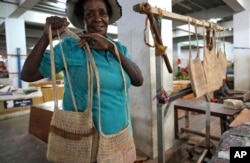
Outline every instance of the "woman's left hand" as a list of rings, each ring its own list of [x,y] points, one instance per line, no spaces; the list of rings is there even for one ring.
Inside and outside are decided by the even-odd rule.
[[[78,43],[79,47],[84,47],[85,43],[87,42],[89,44],[90,48],[97,50],[109,50],[110,46],[110,42],[104,37],[96,33],[89,33],[87,34],[81,34],[80,36],[81,40]]]
[[[117,55],[119,55],[121,63],[124,69],[128,74],[131,80],[131,84],[135,86],[141,86],[143,83],[143,79],[142,74],[140,70],[137,65],[136,65],[131,61],[123,55],[121,53],[118,49],[118,52],[115,45],[113,44],[103,36],[96,33],[90,33],[86,34],[81,34],[80,37],[81,39],[78,44],[80,48],[85,46],[85,43],[88,43],[90,47],[91,48],[97,50],[109,50],[115,56],[117,60],[119,60]]]

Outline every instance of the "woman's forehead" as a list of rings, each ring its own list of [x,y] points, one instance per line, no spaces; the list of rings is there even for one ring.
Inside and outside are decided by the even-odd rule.
[[[105,2],[103,1],[105,0],[87,0],[90,2],[85,2],[84,7],[83,5],[84,11],[89,11],[98,9],[99,10],[104,10],[102,9],[107,10],[107,7]]]

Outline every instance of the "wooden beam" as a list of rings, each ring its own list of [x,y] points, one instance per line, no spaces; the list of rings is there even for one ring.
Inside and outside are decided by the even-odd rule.
[[[161,17],[165,19],[167,19],[179,21],[186,23],[190,22],[190,24],[199,26],[203,26],[207,28],[214,28],[219,31],[224,31],[225,29],[225,28],[216,24],[208,22],[205,20],[199,20],[189,16],[186,16],[178,14],[164,10],[160,9],[162,8],[150,7],[152,6],[148,3],[142,2],[142,3],[134,5],[133,8],[133,10],[142,14],[150,14],[150,13]]]
[[[199,131],[192,130],[188,128],[180,128],[180,129],[182,133],[185,132],[197,135],[203,137],[207,136],[206,135],[206,134]],[[220,140],[220,137],[212,135],[210,135],[211,139],[218,141]]]

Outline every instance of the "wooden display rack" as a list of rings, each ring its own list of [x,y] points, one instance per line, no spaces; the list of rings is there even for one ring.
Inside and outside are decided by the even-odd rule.
[[[155,18],[155,17],[159,18],[168,19],[176,21],[179,21],[191,24],[208,28],[214,28],[218,31],[223,31],[226,29],[225,28],[215,24],[211,23],[208,22],[204,20],[200,20],[187,16],[185,16],[163,10],[159,8],[153,7],[152,8],[150,4],[143,2],[144,3],[137,4],[133,6],[133,10],[136,12],[147,15],[149,19],[156,19]],[[164,131],[163,124],[165,115],[169,108],[171,102],[171,98],[170,97],[170,101],[167,105],[164,112],[163,105],[158,103],[157,106],[157,124],[158,146],[158,162],[160,163],[164,163],[165,161],[165,152],[164,143],[165,145],[164,136]],[[206,110],[206,149],[199,160],[200,162],[208,155],[210,155],[210,104],[209,95],[208,93],[205,97],[205,98],[208,103]],[[157,59],[160,57],[156,57],[156,83],[157,87],[156,89],[158,93],[163,88],[163,84],[161,80],[162,78],[162,64],[161,60]],[[163,46],[160,38],[155,39],[154,37],[155,44],[158,45],[156,44]],[[160,34],[161,26],[161,25],[158,21],[158,31]],[[158,33],[157,33],[154,28],[154,35],[158,36],[159,38]],[[166,62],[166,59],[163,57],[168,69],[169,71],[169,68]],[[151,25],[151,27],[156,25],[155,24]],[[150,23],[155,22],[151,20]],[[172,98],[173,101],[176,98]],[[156,48],[156,52],[157,54],[157,50]],[[184,89],[184,93],[185,95],[185,91]],[[169,73],[171,73],[170,70]],[[189,92],[189,90],[186,91]]]

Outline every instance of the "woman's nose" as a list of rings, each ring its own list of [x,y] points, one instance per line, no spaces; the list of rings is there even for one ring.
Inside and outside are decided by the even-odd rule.
[[[101,21],[101,17],[100,14],[95,14],[94,19],[96,21]]]

